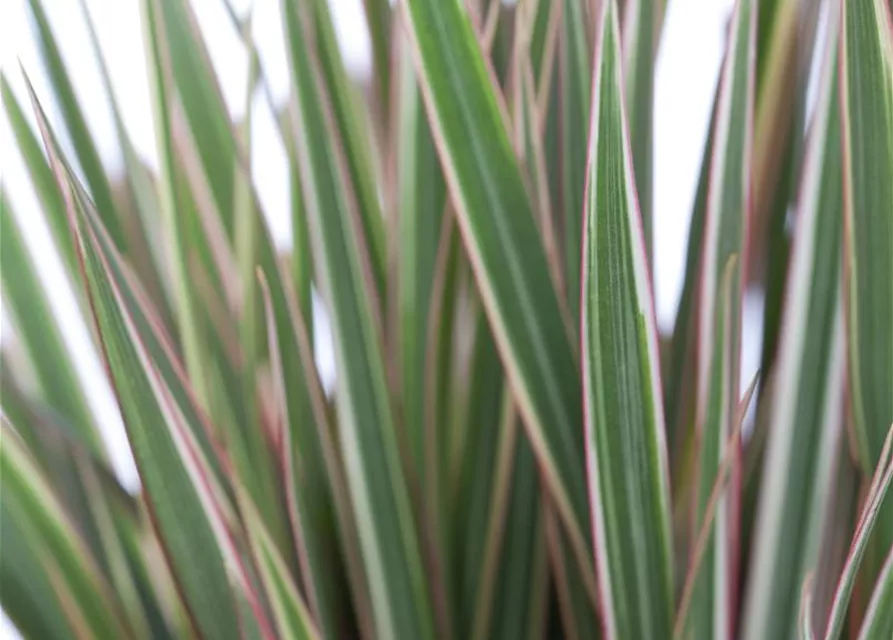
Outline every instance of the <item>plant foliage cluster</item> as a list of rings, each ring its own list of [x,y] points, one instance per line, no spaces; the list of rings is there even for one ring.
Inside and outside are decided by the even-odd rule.
[[[893,421],[893,24],[889,0],[737,0],[732,11],[692,218],[682,299],[672,335],[659,335],[654,315],[652,171],[654,68],[666,8],[665,0],[364,0],[374,59],[369,86],[358,86],[344,69],[327,0],[281,0],[291,86],[288,103],[274,108],[290,175],[292,251],[277,253],[251,174],[251,106],[238,122],[230,118],[189,0],[139,0],[159,163],[147,169],[129,139],[92,26],[90,32],[125,163],[122,178],[103,167],[41,0],[28,0],[52,95],[15,95],[2,77],[3,108],[39,199],[40,211],[13,211],[1,190],[3,300],[18,341],[3,352],[0,603],[28,638],[379,638],[891,638],[893,622],[893,454],[888,432]],[[120,486],[77,371],[20,226],[26,216],[44,216],[111,384],[141,481],[137,493]],[[763,346],[758,379],[740,380],[743,296],[752,289],[764,291]],[[313,292],[320,294],[330,319],[337,380],[327,393],[314,363]],[[249,95],[268,86],[247,19],[230,14],[249,54]],[[43,109],[49,103],[61,117],[52,127]]]

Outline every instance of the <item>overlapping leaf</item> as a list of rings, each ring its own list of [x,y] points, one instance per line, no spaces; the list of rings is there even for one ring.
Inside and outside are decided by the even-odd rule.
[[[592,79],[592,52],[590,4],[581,0],[565,0],[562,7],[563,35],[559,40],[560,132],[561,153],[560,157],[561,205],[564,233],[565,276],[567,285],[567,296],[572,318],[579,319],[581,258],[586,162],[586,144],[590,122]]]
[[[120,603],[116,601],[108,584],[103,580],[95,561],[67,518],[51,487],[21,442],[10,424],[4,418],[0,460],[3,470],[3,513],[12,519],[14,528],[23,533],[34,557],[41,566],[34,579],[49,583],[70,628],[76,637],[123,638],[132,637],[133,632],[125,620]]]
[[[583,264],[582,337],[586,443],[596,560],[598,567],[603,619],[607,637],[667,638],[672,626],[673,588],[667,459],[654,312],[631,157],[628,151],[629,131],[623,108],[619,22],[614,0],[605,3],[598,34],[587,190]]]
[[[434,635],[433,605],[423,570],[420,542],[410,507],[408,488],[402,470],[382,358],[381,329],[375,325],[373,308],[374,280],[362,256],[353,203],[343,187],[346,170],[341,161],[325,94],[321,90],[320,73],[306,47],[311,15],[308,7],[285,1],[283,8],[291,69],[297,93],[294,115],[298,123],[297,150],[311,236],[316,277],[330,310],[339,383],[336,393],[339,413],[339,436],[371,594],[374,623],[378,635],[425,638]]]
[[[723,275],[731,258],[742,255],[750,200],[750,138],[752,127],[754,41],[757,7],[752,0],[738,0],[730,25],[730,41],[723,67],[715,123],[701,267],[701,292],[699,304],[698,386],[697,429],[699,444],[694,520],[696,529],[703,520],[706,506],[727,446],[740,447],[740,442],[728,442],[739,391],[742,279],[746,268],[737,269],[738,275],[731,279],[725,301],[720,294]],[[719,508],[708,550],[701,568],[688,629],[695,637],[726,636],[734,629],[734,585],[737,578],[737,553],[734,526],[738,500],[733,491]]]
[[[893,418],[893,282],[889,275],[893,270],[893,182],[889,178],[893,173],[893,33],[889,7],[880,0],[853,0],[844,3],[841,28],[841,65],[840,84],[842,112],[846,232],[847,318],[850,387],[860,459],[864,470],[871,470],[876,463],[886,431]]]
[[[880,640],[885,637],[893,627],[893,550],[890,551],[879,576],[869,603],[859,636],[859,640]]]
[[[71,355],[64,343],[46,294],[37,276],[36,264],[28,253],[4,189],[0,189],[0,235],[2,246],[0,253],[3,290],[11,312],[38,379],[42,395],[47,403],[66,418],[85,446],[98,457],[105,458],[106,453]]]
[[[128,307],[133,304],[133,292],[127,289],[115,251],[88,200],[62,160],[41,111],[35,102],[39,122],[75,236],[108,371],[116,392],[133,452],[148,498],[150,511],[196,629],[215,637],[235,637],[239,627],[227,566],[241,579],[240,588],[248,588],[228,531],[226,499],[197,440],[201,430],[195,430],[196,410],[177,376],[165,375],[171,363],[151,359],[157,352]]]
[[[831,36],[823,64],[824,84],[813,121],[798,200],[800,208],[788,282],[775,384],[777,389],[765,462],[760,505],[744,619],[746,638],[789,637],[796,633],[795,620],[799,605],[798,587],[818,565],[821,537],[827,521],[826,498],[834,481],[833,469],[841,439],[843,368],[843,328],[841,280],[843,199],[840,147],[840,116],[836,95],[837,41],[836,21],[832,18],[828,28]]]
[[[650,262],[653,251],[653,206],[652,202],[654,86],[654,75],[656,54],[662,9],[661,2],[652,0],[629,0],[625,5],[623,32],[623,47],[626,96],[625,104],[627,108],[635,179],[644,235],[645,250]]]
[[[888,433],[879,456],[877,468],[871,482],[843,569],[840,576],[831,606],[825,636],[826,640],[835,640],[841,636],[846,618],[847,611],[856,581],[856,577],[866,551],[872,533],[877,525],[882,524],[882,506],[893,482],[893,448],[893,427]]]
[[[579,429],[582,420],[579,373],[559,300],[550,279],[547,261],[526,188],[506,131],[506,112],[466,17],[459,4],[412,0],[405,5],[422,91],[464,242],[487,315],[534,452],[577,557],[577,568],[591,576],[591,556],[586,547],[588,528],[585,481]]]

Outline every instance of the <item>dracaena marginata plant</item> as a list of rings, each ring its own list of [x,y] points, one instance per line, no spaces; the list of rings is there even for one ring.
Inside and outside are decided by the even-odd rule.
[[[251,173],[252,102],[232,121],[189,0],[139,0],[158,161],[151,169],[134,150],[90,16],[82,5],[120,146],[123,173],[104,168],[42,0],[28,0],[47,79],[45,96],[31,87],[31,69],[4,69],[2,107],[38,198],[35,210],[14,210],[8,184],[2,187],[2,294],[16,337],[3,341],[0,603],[25,638],[387,639],[470,638],[890,638],[893,633],[893,455],[889,431],[893,418],[893,25],[889,0],[736,0],[731,10],[692,217],[681,302],[673,332],[660,334],[654,314],[652,172],[654,72],[667,0],[365,0],[373,70],[362,84],[346,73],[327,0],[281,0],[280,11],[291,85],[287,104],[274,104],[248,20],[229,12],[247,50],[249,95],[267,95],[287,157],[292,249],[277,251]],[[20,225],[35,215],[44,217],[101,361],[139,474],[138,489],[124,488],[60,323]],[[750,290],[765,296],[759,375],[740,379],[743,299]],[[312,295],[327,309],[336,375],[324,388],[316,364]]]

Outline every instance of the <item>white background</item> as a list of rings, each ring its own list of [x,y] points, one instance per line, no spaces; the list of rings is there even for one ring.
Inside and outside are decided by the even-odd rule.
[[[731,0],[670,0],[656,70],[655,100],[654,237],[656,307],[659,327],[664,331],[672,330],[682,282],[689,218]],[[40,276],[50,291],[57,317],[64,317],[63,333],[74,354],[122,481],[131,488],[138,484],[116,407],[95,354],[88,345],[86,329],[76,314],[72,295],[17,150],[4,112],[0,118],[0,173],[31,250],[40,256]],[[151,167],[157,165],[138,0],[85,0],[96,26],[128,132],[141,156]],[[119,172],[121,160],[113,125],[78,0],[43,0],[87,119],[107,168]],[[286,161],[266,100],[255,95],[255,117],[252,136],[255,182],[277,244],[284,249],[290,245]],[[0,14],[0,63],[22,104],[28,105],[18,63],[27,71],[58,132],[62,121],[51,102],[51,94],[31,32],[27,0],[2,0]],[[217,70],[227,105],[235,117],[243,113],[246,97],[247,55],[219,0],[192,0]],[[253,28],[275,100],[282,102],[287,95],[288,79],[278,0],[257,0],[253,3]],[[370,74],[369,38],[361,0],[330,0],[340,43],[349,72],[360,77]],[[757,366],[760,338],[761,300],[751,295],[745,306],[743,380],[749,380]],[[317,347],[317,359],[325,378],[332,376],[332,356],[323,335]],[[11,327],[4,314],[0,328],[0,340],[11,340]],[[16,636],[5,617],[0,624],[0,637]],[[231,0],[243,14],[252,4],[249,0]]]

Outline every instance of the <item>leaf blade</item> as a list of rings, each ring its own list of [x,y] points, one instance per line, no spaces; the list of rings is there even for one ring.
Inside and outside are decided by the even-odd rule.
[[[594,536],[604,623],[607,637],[667,638],[672,628],[673,591],[668,479],[663,409],[660,388],[653,304],[649,287],[648,268],[629,147],[629,131],[623,108],[619,19],[614,1],[605,2],[600,24],[597,48],[584,241],[582,329],[586,442]]]
[[[533,216],[532,208],[506,129],[506,112],[470,25],[458,3],[442,3],[431,0],[411,0],[404,4],[423,94],[467,253],[499,351],[540,467],[574,547],[580,569],[588,576],[586,584],[594,589],[591,554],[586,547],[588,525],[584,468],[580,443],[581,404],[577,356],[570,343],[559,300],[550,280],[547,258]]]
[[[841,281],[842,275],[842,187],[839,104],[836,99],[837,37],[832,35],[823,62],[824,84],[814,119],[803,170],[798,201],[800,207],[788,279],[775,386],[779,390],[774,403],[753,549],[752,564],[744,617],[746,639],[793,635],[797,631],[794,623],[798,606],[795,590],[818,564],[823,523],[827,517],[823,497],[832,490],[834,461],[840,446],[844,345]],[[828,33],[835,34],[837,17],[830,17]]]

